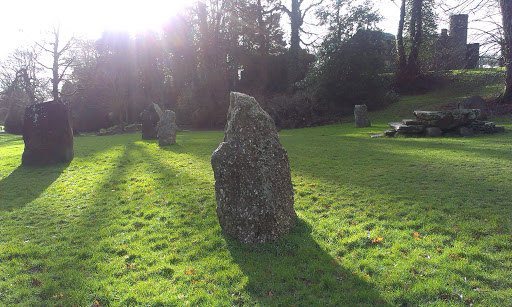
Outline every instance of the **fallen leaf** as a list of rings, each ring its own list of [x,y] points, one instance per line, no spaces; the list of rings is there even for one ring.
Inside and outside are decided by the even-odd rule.
[[[273,296],[272,292],[269,292],[268,294],[270,298],[273,298]]]
[[[378,243],[384,240],[383,239],[382,237],[376,237],[378,238],[373,238],[372,241],[372,243]]]
[[[187,270],[186,273],[188,275],[194,274],[197,272],[194,270]]]
[[[337,257],[337,260],[340,262],[342,262],[342,259],[339,257]]]
[[[368,274],[365,275],[366,278],[370,278],[370,275]]]
[[[418,238],[419,234],[418,232],[414,232],[413,234],[416,238],[417,236]]]
[[[102,307],[96,299],[90,307]]]

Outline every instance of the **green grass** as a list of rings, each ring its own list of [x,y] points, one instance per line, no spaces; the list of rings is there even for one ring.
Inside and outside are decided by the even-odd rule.
[[[194,305],[221,306],[239,305],[320,306],[470,305],[481,306],[512,306],[512,121],[509,116],[498,119],[498,124],[507,126],[507,133],[463,138],[369,138],[385,129],[388,119],[379,113],[371,128],[356,129],[350,124],[281,131],[280,138],[289,154],[298,220],[291,233],[274,243],[248,247],[222,235],[215,213],[214,179],[209,160],[224,135],[220,131],[179,133],[176,145],[160,149],[156,141],[142,141],[139,134],[98,137],[88,136],[75,138],[75,158],[70,164],[47,167],[20,167],[23,142],[20,137],[0,133],[0,305],[43,306],[90,306],[96,301],[103,306],[171,306]],[[406,109],[411,101],[407,97],[392,107]]]

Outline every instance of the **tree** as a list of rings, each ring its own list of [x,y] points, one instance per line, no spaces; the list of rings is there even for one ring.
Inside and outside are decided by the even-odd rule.
[[[0,64],[0,92],[2,95],[0,103],[1,114],[7,113],[5,119],[5,130],[10,133],[19,134],[22,132],[24,112],[26,107],[41,101],[46,97],[46,89],[44,84],[38,76],[40,69],[37,64],[39,53],[33,49],[18,49],[9,55],[6,61]]]
[[[290,17],[290,36],[289,59],[289,74],[288,78],[290,83],[294,83],[298,81],[303,77],[299,69],[300,65],[300,54],[301,46],[300,48],[301,40],[300,35],[307,32],[303,28],[305,18],[310,11],[322,4],[325,0],[318,0],[311,2],[308,6],[304,8],[304,0],[291,0],[291,7],[288,8],[282,4],[281,9]]]
[[[360,30],[369,30],[377,28],[376,24],[383,18],[380,14],[372,9],[370,1],[365,1],[361,4],[354,5],[350,0],[329,0],[326,5],[317,11],[317,16],[322,26],[327,25],[328,33],[322,44],[322,52],[334,52],[348,39]]]
[[[401,5],[401,11],[397,39],[398,67],[396,77],[396,82],[398,87],[404,89],[413,84],[420,74],[419,52],[422,41],[423,25],[423,0],[412,0],[410,13],[409,30],[409,36],[410,42],[408,58],[406,55],[403,34],[405,24],[406,8],[406,0],[402,0]]]
[[[507,103],[512,103],[512,0],[500,0],[500,5],[502,16],[503,24],[504,42],[503,51],[503,55],[505,62],[505,87],[503,95],[502,100]]]
[[[60,96],[59,85],[66,75],[66,73],[74,61],[74,57],[67,57],[74,45],[75,41],[73,37],[61,46],[61,36],[60,27],[58,26],[53,28],[51,33],[52,37],[52,40],[41,44],[36,44],[43,50],[50,54],[53,60],[52,66],[48,66],[39,62],[41,66],[52,71],[52,76],[51,80],[52,86],[52,96],[54,101],[60,101]]]

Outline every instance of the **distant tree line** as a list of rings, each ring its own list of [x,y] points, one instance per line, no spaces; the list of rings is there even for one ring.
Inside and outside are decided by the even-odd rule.
[[[176,111],[178,124],[196,128],[219,128],[223,126],[228,105],[229,91],[239,91],[255,96],[281,127],[290,128],[336,122],[339,117],[352,111],[354,104],[367,104],[371,110],[391,103],[402,86],[432,67],[433,49],[437,35],[435,0],[401,0],[401,16],[397,23],[397,36],[380,32],[375,25],[382,18],[372,7],[372,1],[326,0],[310,1],[292,0],[285,3],[279,0],[209,0],[198,2],[188,9],[175,15],[157,32],[140,33],[136,35],[120,32],[106,32],[96,41],[73,39],[59,44],[59,33],[55,28],[50,42],[40,42],[32,49],[15,51],[0,67],[0,119],[5,118],[6,129],[13,133],[20,133],[20,122],[25,106],[49,99],[60,99],[69,105],[72,111],[75,129],[79,131],[94,131],[114,125],[122,127],[138,122],[140,113],[154,102],[164,108]],[[312,35],[307,28],[307,20],[313,18],[328,30],[315,45],[314,54],[303,48],[308,44],[304,38]],[[290,40],[286,43],[282,20],[288,17]],[[53,63],[43,64],[44,53],[51,55]],[[45,78],[45,67],[53,73]],[[504,5],[506,14],[508,0],[503,0]]]

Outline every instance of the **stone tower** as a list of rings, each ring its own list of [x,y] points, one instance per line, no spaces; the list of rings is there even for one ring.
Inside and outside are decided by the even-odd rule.
[[[460,15],[452,15],[450,18],[450,44],[451,62],[454,68],[465,68],[466,60],[467,37],[468,27],[468,15],[462,14]]]
[[[440,36],[436,44],[436,67],[438,70],[453,69],[473,69],[478,67],[479,59],[479,44],[467,44],[468,28],[468,14],[460,14],[450,16],[450,29],[449,34],[447,29],[442,29]]]

